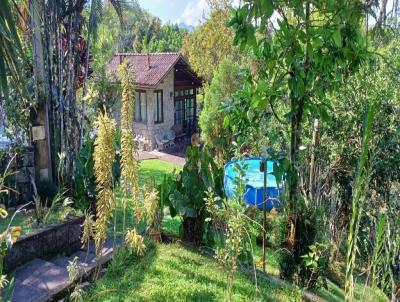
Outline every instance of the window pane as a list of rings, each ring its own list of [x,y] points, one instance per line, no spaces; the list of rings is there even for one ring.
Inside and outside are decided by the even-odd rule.
[[[158,117],[157,119],[158,114],[157,109],[157,102],[158,104],[157,97],[157,92],[154,92],[153,97],[153,116],[155,124],[157,121],[158,123]]]
[[[162,99],[161,94],[160,92],[160,97],[158,103],[158,118],[161,123],[163,120],[163,116]]]
[[[140,94],[140,98],[141,114],[141,119],[143,122],[147,122],[147,105],[146,94],[145,92],[141,92]]]
[[[140,93],[136,92],[135,94],[136,94],[135,108],[135,112],[134,115],[135,121],[141,121],[140,118],[141,118],[140,113]]]
[[[154,121],[155,123],[164,121],[163,120],[162,103],[162,91],[155,91],[154,94],[153,99],[153,103]]]

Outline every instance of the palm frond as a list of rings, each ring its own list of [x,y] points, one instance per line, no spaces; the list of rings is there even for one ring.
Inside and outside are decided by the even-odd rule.
[[[24,59],[24,55],[20,38],[17,28],[17,24],[14,18],[12,7],[16,7],[16,2],[13,0],[0,1],[0,45],[3,47],[0,47],[0,95],[2,94],[6,97],[8,97],[8,76],[11,76],[15,84],[17,89],[21,94],[24,89],[23,87],[20,74],[19,61],[20,59]]]

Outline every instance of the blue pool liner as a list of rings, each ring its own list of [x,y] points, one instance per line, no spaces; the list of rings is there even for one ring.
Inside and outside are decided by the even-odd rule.
[[[246,158],[248,159],[230,161],[225,165],[224,172],[224,186],[225,192],[228,198],[232,198],[236,188],[236,180],[237,173],[234,167],[236,163],[245,168],[245,178],[246,189],[244,197],[246,205],[251,206],[256,206],[260,209],[263,209],[264,187],[264,172],[260,171],[260,165],[263,160],[259,157]],[[273,208],[280,209],[284,204],[283,193],[283,189],[278,186],[274,175],[272,175],[274,161],[267,161],[267,197],[268,197],[266,206],[268,211]]]

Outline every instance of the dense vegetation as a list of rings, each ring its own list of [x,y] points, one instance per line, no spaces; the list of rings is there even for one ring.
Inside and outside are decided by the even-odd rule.
[[[48,170],[54,181],[37,183],[30,179],[34,193],[29,226],[24,219],[15,220],[24,227],[40,227],[78,213],[85,213],[83,243],[95,240],[97,257],[107,238],[123,237],[124,241],[106,275],[89,289],[89,299],[108,300],[271,300],[275,301],[300,300],[311,290],[330,300],[400,300],[400,294],[400,47],[400,2],[393,0],[390,9],[387,1],[339,0],[247,0],[235,6],[228,0],[209,0],[210,14],[191,33],[174,24],[164,24],[135,1],[30,1],[4,0],[0,12],[0,95],[5,130],[14,145],[3,152],[0,193],[11,192],[6,186],[13,166],[5,164],[27,148],[51,159]],[[203,144],[195,142],[186,149],[186,164],[178,169],[161,161],[137,162],[138,147],[133,129],[135,101],[134,67],[123,63],[115,77],[106,73],[106,64],[115,52],[162,52],[181,51],[205,84],[199,94],[198,128]],[[266,222],[258,208],[245,206],[246,176],[241,165],[235,165],[237,188],[228,200],[223,187],[223,167],[229,160],[267,154],[274,163],[273,174],[284,190],[285,205],[268,213]],[[1,259],[22,231],[5,223],[0,238],[2,246]],[[32,126],[47,125],[45,139],[32,143]],[[191,247],[175,243],[166,246],[161,239],[175,240],[178,236]],[[199,254],[198,246],[206,246],[215,259]],[[84,294],[77,285],[70,299],[83,299]],[[265,278],[261,268],[281,279]],[[113,116],[120,109],[121,123],[117,125]],[[1,275],[0,288],[7,286],[6,277]],[[0,217],[6,219],[7,211],[1,208]],[[264,258],[260,242],[269,255]],[[283,288],[276,285],[283,280],[287,282]],[[121,282],[115,284],[115,276],[121,276]],[[37,155],[37,165],[44,164]],[[95,276],[100,277],[100,265]]]

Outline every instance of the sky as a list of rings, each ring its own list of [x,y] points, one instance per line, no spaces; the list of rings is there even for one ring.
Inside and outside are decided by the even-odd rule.
[[[151,14],[156,16],[160,18],[163,22],[181,23],[181,22],[195,27],[199,25],[204,16],[208,16],[209,8],[206,0],[138,0],[140,6],[148,10]],[[393,8],[393,0],[388,0],[387,10],[389,11]],[[233,3],[237,5],[239,2],[239,0],[234,0]]]
[[[197,26],[203,18],[204,14],[207,15],[209,8],[207,4],[206,0],[138,0],[140,6],[148,10],[151,14],[156,16],[160,18],[163,22],[169,21],[173,23],[180,23],[182,22],[188,25]]]

